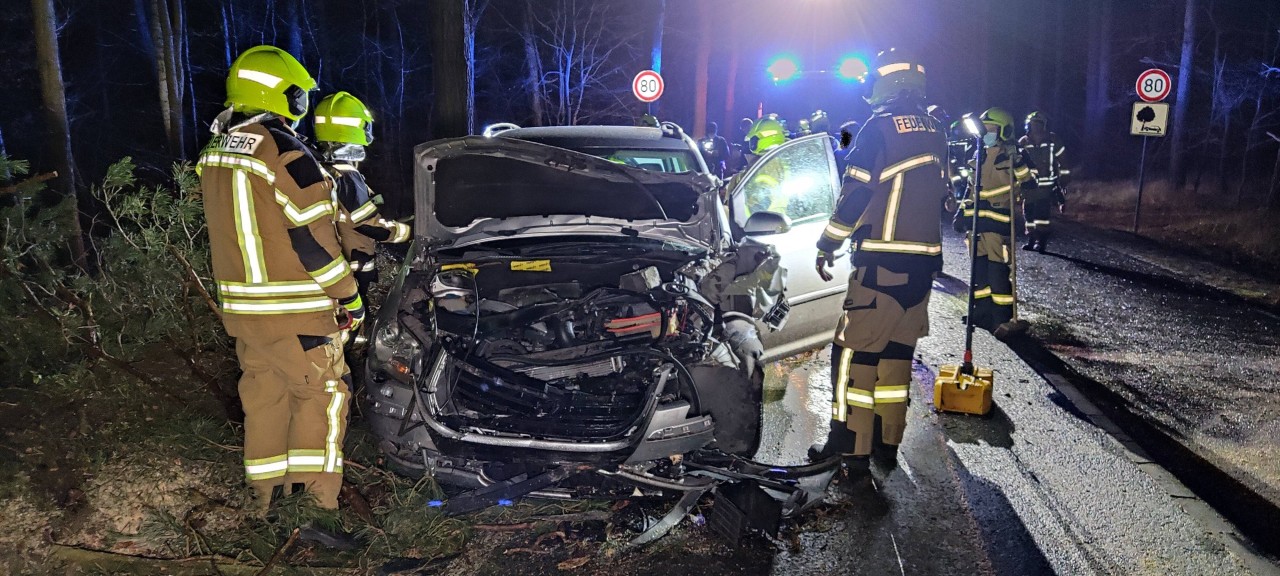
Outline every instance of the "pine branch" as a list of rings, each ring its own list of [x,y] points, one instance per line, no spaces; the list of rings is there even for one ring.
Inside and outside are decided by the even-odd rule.
[[[52,180],[58,176],[58,172],[55,171],[37,175],[16,184],[0,187],[0,195],[5,195],[15,193],[34,185]]]

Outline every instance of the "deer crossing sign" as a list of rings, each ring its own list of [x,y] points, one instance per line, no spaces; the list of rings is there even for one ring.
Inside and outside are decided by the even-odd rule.
[[[1134,103],[1131,116],[1131,135],[1140,136],[1162,137],[1166,135],[1169,116],[1169,107],[1168,103],[1146,102],[1139,101]]]

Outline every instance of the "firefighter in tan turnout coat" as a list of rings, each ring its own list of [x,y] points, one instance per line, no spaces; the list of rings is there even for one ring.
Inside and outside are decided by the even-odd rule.
[[[308,111],[308,93],[316,83],[294,57],[272,46],[257,46],[236,58],[227,81],[228,107],[212,124],[213,138],[198,161],[223,325],[236,342],[236,351],[243,374],[238,385],[245,412],[245,471],[261,512],[266,510],[273,496],[305,488],[322,508],[336,508],[343,475],[343,446],[350,393],[350,375],[343,356],[345,333],[363,320],[364,308],[351,271],[341,252],[337,234],[331,180],[291,127]]]
[[[928,333],[928,304],[932,281],[942,264],[941,230],[937,215],[948,192],[945,164],[948,152],[944,126],[921,110],[925,95],[924,67],[915,60],[892,50],[879,55],[869,101],[876,110],[858,134],[849,156],[839,203],[818,243],[817,270],[826,281],[832,277],[826,268],[847,238],[853,243],[853,270],[834,340],[832,362],[833,392],[831,431],[825,443],[812,446],[808,455],[812,461],[841,456],[852,470],[866,470],[878,420],[882,444],[875,453],[892,460],[905,431],[912,358],[917,340]]]

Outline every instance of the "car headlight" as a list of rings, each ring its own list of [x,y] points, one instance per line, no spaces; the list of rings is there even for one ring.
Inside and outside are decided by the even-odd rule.
[[[387,377],[407,383],[412,380],[413,369],[421,358],[423,346],[421,342],[402,326],[399,319],[383,322],[377,326],[369,353],[369,367],[373,379],[384,382]]]

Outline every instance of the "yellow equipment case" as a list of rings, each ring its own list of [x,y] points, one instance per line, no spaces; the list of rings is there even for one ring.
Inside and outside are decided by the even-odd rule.
[[[990,412],[992,407],[992,395],[994,379],[992,369],[975,367],[972,374],[964,374],[961,365],[943,365],[934,383],[934,409],[940,412],[953,412],[984,416]]]

